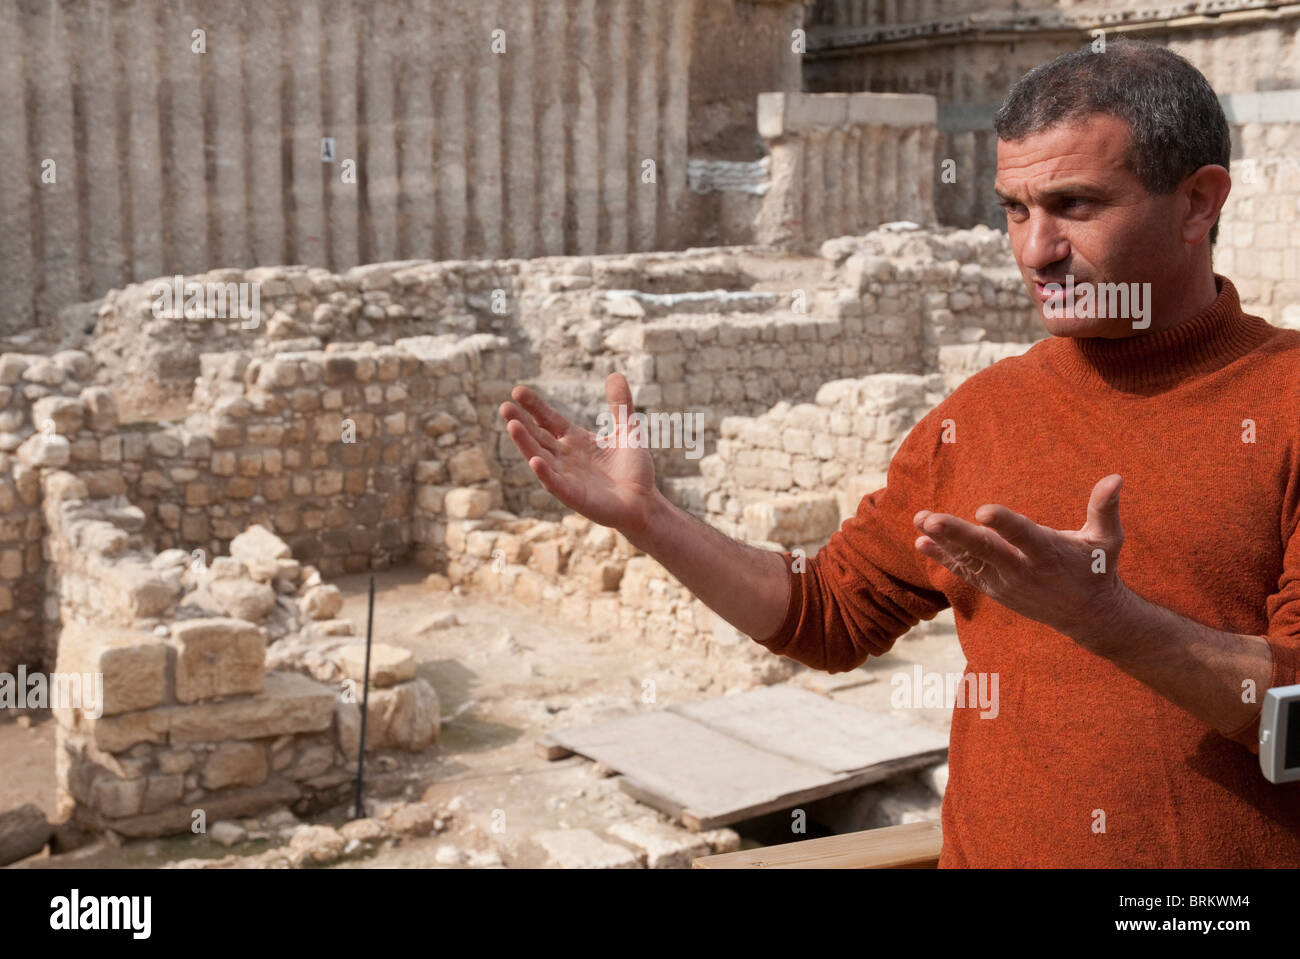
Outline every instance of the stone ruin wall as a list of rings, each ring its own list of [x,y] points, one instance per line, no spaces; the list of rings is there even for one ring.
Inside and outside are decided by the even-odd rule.
[[[112,294],[104,306],[105,341],[46,357],[6,354],[0,362],[7,398],[0,467],[5,542],[0,542],[0,582],[15,600],[0,619],[4,663],[105,673],[105,714],[59,710],[59,799],[78,824],[130,836],[185,831],[194,807],[224,817],[284,804],[307,810],[338,800],[354,758],[359,707],[339,699],[339,683],[360,672],[351,622],[336,618],[341,598],[324,578],[409,563],[431,571],[431,586],[505,594],[601,630],[631,631],[662,648],[703,654],[728,681],[769,684],[798,669],[738,633],[616,533],[556,508],[504,433],[497,410],[515,382],[588,400],[609,369],[625,370],[643,410],[708,407],[716,437],[707,457],[690,463],[680,450],[656,450],[666,494],[703,518],[751,543],[814,551],[880,480],[896,445],[925,410],[970,372],[1042,336],[1002,235],[981,228],[971,231],[893,229],[830,241],[795,274],[766,274],[761,253],[743,249],[530,262],[516,271],[516,312],[437,320],[410,283],[448,265],[385,264],[340,277],[311,276],[333,313],[319,311],[298,268],[279,269],[293,312],[272,291],[267,329],[234,331],[227,321],[143,321],[139,288]],[[139,374],[182,344],[197,348],[199,371],[184,419],[122,422],[112,389],[95,383],[95,358],[131,357]],[[374,749],[421,749],[437,734],[437,693],[401,661],[385,672],[370,715]],[[158,401],[171,387],[152,394],[120,380],[131,402]],[[510,272],[490,261],[475,267],[488,283]],[[795,282],[806,293],[807,315],[791,311]],[[742,289],[684,290],[724,278]],[[357,316],[370,324],[371,342],[356,343]],[[290,325],[321,312],[315,331]],[[355,443],[344,442],[345,420],[355,425]]]

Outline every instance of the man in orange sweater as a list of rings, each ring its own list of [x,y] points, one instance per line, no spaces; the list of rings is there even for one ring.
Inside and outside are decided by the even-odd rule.
[[[856,667],[924,619],[952,606],[969,673],[999,677],[999,708],[982,717],[978,703],[954,709],[940,866],[1300,866],[1300,783],[1270,784],[1257,767],[1259,713],[1265,689],[1300,682],[1300,336],[1243,313],[1233,283],[1211,269],[1211,246],[1229,189],[1229,126],[1206,79],[1183,58],[1150,44],[1119,41],[1100,53],[1070,53],[1025,75],[1012,89],[997,116],[998,180],[1016,261],[1052,337],[971,377],[914,427],[894,455],[886,481],[810,560],[739,544],[669,503],[655,488],[649,452],[634,448],[607,449],[521,386],[501,408],[509,432],[545,488],[572,509],[615,529],[664,565],[705,604],[772,651],[832,673]],[[612,407],[632,407],[626,379],[614,373],[605,384]],[[1130,289],[1128,309],[1112,309]]]

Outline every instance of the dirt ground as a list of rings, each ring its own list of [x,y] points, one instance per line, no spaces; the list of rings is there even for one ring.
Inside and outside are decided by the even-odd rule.
[[[345,861],[336,868],[417,867],[464,864],[470,854],[494,853],[507,868],[542,867],[546,855],[529,837],[542,829],[588,828],[600,835],[609,825],[654,813],[619,790],[615,779],[601,776],[594,763],[577,755],[550,763],[536,754],[534,741],[548,730],[587,724],[633,711],[724,695],[728,690],[711,676],[704,657],[683,656],[622,635],[609,636],[495,595],[470,596],[429,590],[420,571],[396,570],[376,574],[375,641],[412,649],[419,672],[438,692],[443,723],[438,743],[422,754],[382,764],[368,759],[368,768],[386,779],[385,795],[411,800],[423,797],[443,807],[459,796],[459,809],[447,832],[382,847],[367,858]],[[965,665],[948,617],[909,633],[885,657],[869,660],[862,671],[874,680],[830,693],[836,699],[880,712],[890,709],[891,675],[920,663],[926,671],[960,671]],[[54,813],[54,722],[38,716],[29,729],[12,723],[0,725],[0,810],[33,801]],[[29,866],[155,866],[180,859],[263,851],[265,839],[226,849],[205,838],[185,836],[77,851],[69,855],[27,860]],[[333,580],[346,595],[343,613],[365,637],[368,573]],[[917,709],[908,717],[946,732],[951,719],[948,709]],[[460,625],[430,629],[429,620],[448,609],[455,612]],[[340,808],[313,820],[340,826],[351,812]],[[646,679],[654,680],[655,704],[641,702]],[[793,680],[798,683],[835,678],[806,671]]]

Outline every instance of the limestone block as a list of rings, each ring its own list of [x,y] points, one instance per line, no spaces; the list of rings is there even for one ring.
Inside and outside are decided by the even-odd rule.
[[[750,504],[744,511],[744,522],[747,535],[754,540],[771,541],[793,545],[809,543],[826,539],[840,527],[840,511],[835,496],[817,493],[776,495],[772,499]]]
[[[265,780],[268,773],[268,767],[266,750],[261,744],[242,742],[229,742],[221,745],[209,757],[203,767],[201,782],[205,789],[218,789],[233,786],[254,786]]]
[[[412,679],[415,674],[416,665],[414,656],[410,650],[381,643],[375,643],[371,645],[370,662],[370,684],[372,688],[384,688]],[[364,682],[366,650],[365,644],[355,644],[344,647],[337,654],[337,661],[345,677],[359,684]]]
[[[439,700],[436,691],[425,680],[417,678],[386,689],[371,690],[367,707],[367,748],[395,747],[415,751],[422,750],[435,741],[440,730]]]
[[[43,432],[47,431],[47,423],[53,424],[53,432],[69,437],[75,436],[82,426],[84,415],[84,407],[80,401],[70,397],[52,396],[37,400],[32,406],[32,422],[36,429]]]
[[[476,447],[472,447],[457,454],[448,461],[448,470],[451,482],[457,486],[464,486],[490,478],[490,469],[485,455],[482,450]]]
[[[300,864],[306,862],[328,863],[337,860],[343,853],[347,842],[340,833],[331,827],[318,825],[308,825],[300,828],[289,841],[291,860]]]
[[[276,592],[271,586],[262,583],[241,579],[216,579],[208,586],[208,592],[227,615],[234,618],[251,622],[260,622],[267,617],[275,606]]]
[[[595,833],[586,829],[560,829],[556,830],[544,830],[533,834],[532,839],[548,854],[548,866],[556,868],[593,869],[619,869],[642,868],[637,855],[626,847],[600,839]]]
[[[98,674],[102,675],[102,716],[111,716],[127,712],[150,709],[163,703],[167,697],[167,667],[169,646],[151,632],[97,624],[92,626],[75,619],[64,625],[59,639],[57,669],[60,673]],[[86,691],[83,687],[83,707],[94,713],[97,704],[86,703]]]
[[[651,815],[628,822],[619,822],[607,828],[608,834],[642,853],[644,864],[650,869],[689,868],[693,859],[712,854],[712,850],[708,842],[703,836],[663,822]]]
[[[290,559],[293,555],[290,547],[281,539],[261,525],[255,524],[233,539],[230,546],[230,555],[242,561]]]
[[[24,464],[32,467],[57,468],[67,465],[71,457],[71,445],[66,437],[58,434],[41,433],[34,434],[21,444],[17,450],[18,459]]]
[[[102,567],[107,584],[114,590],[130,616],[137,619],[144,619],[158,616],[168,611],[182,588],[176,581],[169,582],[164,576],[146,566],[119,565],[107,567]]]
[[[261,692],[264,688],[265,641],[260,631],[248,622],[231,618],[205,618],[178,622],[173,626],[171,643],[176,649],[176,699],[183,704],[219,696]]]
[[[81,392],[80,398],[88,416],[88,425],[95,433],[110,433],[116,430],[119,424],[118,413],[111,392],[103,387],[88,387]]]
[[[147,716],[151,713],[165,711],[166,726],[172,744],[251,739],[305,732],[320,732],[329,728],[333,718],[335,690],[297,673],[273,671],[265,673],[264,689],[258,694],[218,703],[204,703],[181,707],[168,707],[136,715]]]
[[[325,773],[333,766],[335,751],[332,745],[319,744],[305,748],[293,764],[285,771],[285,775],[290,779],[297,781],[312,779]]]
[[[184,793],[184,776],[180,774],[151,775],[145,778],[146,786],[140,811],[144,813],[153,812],[180,801]]]
[[[477,488],[456,488],[448,491],[444,499],[444,506],[447,516],[454,519],[479,519],[491,508],[491,495],[488,490]]]
[[[274,778],[254,787],[233,788],[203,798],[202,807],[212,822],[254,814],[273,807],[296,801],[302,793],[295,784]],[[102,822],[102,826],[128,837],[158,836],[179,833],[189,834],[192,821],[193,803],[181,802],[155,812]]]
[[[313,620],[329,620],[334,618],[342,608],[343,601],[341,593],[336,585],[318,585],[307,589],[300,601],[299,606],[303,615]]]
[[[108,774],[103,774],[93,782],[89,802],[92,807],[105,816],[112,818],[130,816],[140,812],[147,786],[146,779],[123,780]]]

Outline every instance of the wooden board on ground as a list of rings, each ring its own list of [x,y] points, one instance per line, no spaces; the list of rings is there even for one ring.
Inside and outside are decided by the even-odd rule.
[[[853,868],[936,868],[942,849],[942,826],[938,820],[928,820],[779,845],[695,858],[691,867],[705,869],[766,868],[796,869]]]
[[[944,735],[893,716],[869,712],[795,688],[777,686],[709,701],[630,715],[585,727],[551,732],[538,743],[539,752],[550,757],[576,753],[601,762],[622,774],[621,787],[633,797],[678,819],[690,829],[710,829],[860,787],[906,769],[942,761],[948,744]]]
[[[928,727],[904,720],[893,714],[879,713],[848,705],[783,683],[724,698],[668,706],[669,710],[750,745],[835,772],[845,773],[919,757],[937,761],[947,749],[948,737]]]

